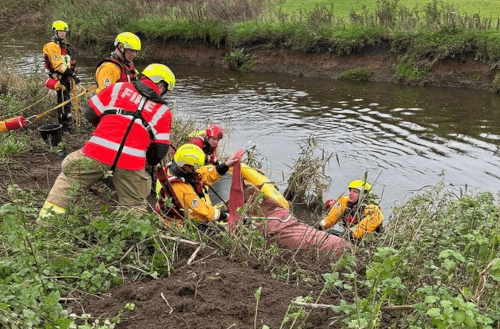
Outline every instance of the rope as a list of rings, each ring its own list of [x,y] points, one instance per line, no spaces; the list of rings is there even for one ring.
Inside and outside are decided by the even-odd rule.
[[[38,114],[30,117],[27,120],[31,123],[40,118],[57,109],[67,104],[77,98],[84,95],[89,92],[93,91],[97,89],[97,85],[92,86],[73,97],[44,112]]]
[[[28,106],[22,109],[0,119],[0,121],[1,121],[5,120],[9,118],[25,111],[31,107],[37,104],[52,94],[51,93],[50,90],[46,95],[36,102],[31,105]]]
[[[80,109],[80,104],[79,99],[75,99],[75,101],[72,101],[72,111],[76,126],[80,127],[81,125],[82,115]],[[75,98],[77,94],[77,90],[79,86],[79,85],[74,84],[74,82],[72,82],[71,95],[72,98]]]

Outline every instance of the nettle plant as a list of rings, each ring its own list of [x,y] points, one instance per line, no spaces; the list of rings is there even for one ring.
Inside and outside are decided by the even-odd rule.
[[[365,249],[357,254],[357,262],[365,264],[366,274],[363,278],[357,272],[341,273],[336,269],[325,276],[325,288],[354,290],[354,300],[344,300],[332,310],[340,315],[333,317],[332,322],[342,321],[350,327],[367,328],[379,327],[382,312],[396,310],[399,314],[398,323],[410,328],[425,327],[448,328],[455,327],[478,328],[489,328],[500,321],[500,260],[499,256],[500,240],[500,209],[491,193],[482,193],[457,197],[454,192],[440,185],[422,192],[403,205],[395,207],[385,233],[373,250]]]

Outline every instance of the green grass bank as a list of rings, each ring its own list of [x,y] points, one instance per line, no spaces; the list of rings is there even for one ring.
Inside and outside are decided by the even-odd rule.
[[[497,65],[500,58],[500,19],[488,11],[488,4],[482,3],[485,7],[464,6],[468,9],[477,9],[479,13],[462,11],[459,3],[435,1],[410,3],[394,0],[382,0],[355,7],[346,14],[327,4],[305,7],[301,10],[285,10],[287,3],[262,0],[246,0],[180,3],[176,5],[166,2],[139,2],[134,0],[122,0],[113,2],[92,1],[91,7],[77,1],[51,16],[66,20],[73,26],[72,37],[79,45],[91,47],[101,53],[117,33],[126,30],[135,32],[144,39],[145,50],[142,55],[145,59],[173,61],[189,57],[189,48],[204,47],[215,51],[210,63],[247,71],[275,71],[303,75],[323,75],[336,78],[348,69],[366,69],[371,80],[415,84],[441,85],[453,80],[455,85],[499,91]],[[176,54],[168,53],[173,47]],[[287,55],[291,60],[283,61]],[[114,15],[104,15],[108,11]]]
[[[368,71],[369,80],[422,85],[446,85],[490,90],[496,92],[500,90],[498,67],[500,56],[500,10],[493,0],[480,2],[424,0],[372,0],[351,2],[250,0],[180,1],[144,1],[132,0],[100,1],[96,0],[64,2],[59,0],[47,0],[47,5],[36,7],[31,0],[26,0],[28,12],[41,12],[47,27],[55,18],[67,21],[71,28],[70,41],[78,46],[93,51],[99,59],[110,51],[115,35],[126,30],[139,35],[143,41],[142,61],[195,62],[199,64],[220,65],[243,71],[265,71],[334,78],[350,76],[343,71],[355,69]],[[3,22],[20,14],[17,6],[3,8]],[[49,13],[48,7],[56,9]]]

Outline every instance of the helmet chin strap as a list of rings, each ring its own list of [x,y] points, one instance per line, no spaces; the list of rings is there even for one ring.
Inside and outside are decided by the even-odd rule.
[[[64,40],[60,38],[58,34],[58,30],[54,30],[54,36],[55,40],[59,42],[62,41]]]
[[[121,60],[127,65],[131,64],[127,61],[127,60],[125,56],[125,49],[124,47],[122,52],[122,50],[119,46],[118,44],[118,50],[121,55]],[[123,43],[122,44],[123,46]]]

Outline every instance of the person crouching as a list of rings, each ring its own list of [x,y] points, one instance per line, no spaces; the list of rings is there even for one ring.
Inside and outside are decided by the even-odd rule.
[[[227,161],[216,166],[212,165],[205,165],[205,154],[201,148],[193,144],[184,144],[176,150],[173,161],[168,164],[157,172],[158,179],[157,184],[158,202],[155,210],[168,221],[175,220],[193,219],[202,223],[226,221],[228,214],[212,205],[204,187],[212,185],[228,171],[239,159],[234,153]],[[168,198],[172,202],[165,202]]]

